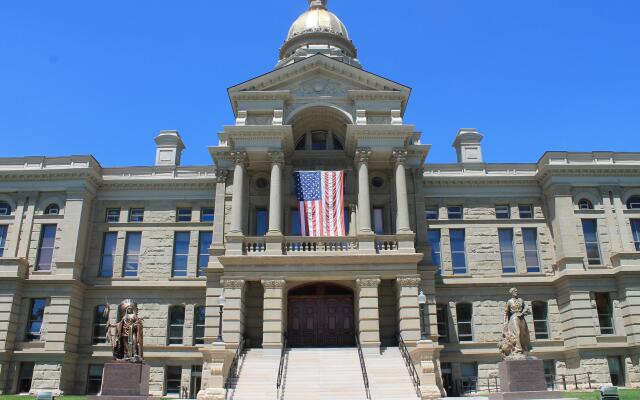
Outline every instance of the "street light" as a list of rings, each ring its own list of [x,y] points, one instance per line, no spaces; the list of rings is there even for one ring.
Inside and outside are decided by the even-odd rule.
[[[421,340],[427,340],[427,336],[425,328],[424,312],[424,308],[427,300],[425,295],[422,290],[421,290],[418,296],[418,300],[420,313],[420,330]]]
[[[224,289],[218,299],[219,311],[219,323],[218,336],[216,342],[223,342],[222,333],[223,315],[223,311],[225,304],[226,300],[224,296]]]

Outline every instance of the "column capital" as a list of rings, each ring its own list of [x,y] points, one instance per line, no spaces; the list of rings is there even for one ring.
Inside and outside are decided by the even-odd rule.
[[[358,165],[363,164],[367,165],[371,156],[372,152],[370,148],[357,148],[355,152],[355,160]]]
[[[216,179],[216,183],[226,183],[229,173],[230,172],[226,169],[219,168],[215,170]]]
[[[244,287],[245,281],[244,279],[224,279],[223,281],[222,279],[223,288],[226,289],[241,289]]]
[[[278,165],[282,166],[284,163],[284,152],[280,151],[270,151],[267,153],[271,161],[272,165]]]
[[[403,165],[405,164],[407,160],[408,152],[406,149],[400,148],[394,148],[392,152],[392,157],[396,165]]]
[[[356,281],[359,288],[376,288],[380,285],[381,281],[379,278],[357,278]]]
[[[266,280],[261,280],[261,282],[262,286],[266,289],[281,289],[285,287],[286,285],[286,280],[282,279],[270,279]]]
[[[235,165],[242,165],[246,163],[247,157],[247,152],[245,151],[233,151],[229,153]]]
[[[419,276],[398,276],[397,279],[397,284],[401,287],[419,287],[421,280]]]

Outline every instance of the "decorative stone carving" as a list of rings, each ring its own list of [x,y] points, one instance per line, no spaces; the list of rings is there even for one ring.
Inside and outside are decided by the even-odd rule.
[[[397,284],[401,287],[417,287],[420,285],[421,281],[420,277],[414,276],[408,276],[404,277],[398,277],[397,280]]]
[[[240,165],[245,163],[247,159],[247,152],[245,151],[232,151],[234,152],[230,152],[230,156],[233,160],[233,161],[236,165]]]
[[[284,111],[281,109],[275,109],[272,123],[274,125],[283,125],[283,119]]]
[[[229,171],[225,169],[216,169],[215,176],[216,174],[216,182],[219,183],[226,183],[227,179],[229,175]]]
[[[393,159],[395,164],[405,164],[407,159],[408,151],[404,149],[397,148],[392,151],[392,157]]]
[[[348,90],[341,83],[321,77],[319,77],[300,83],[293,91],[294,94],[302,97],[321,96],[346,96]]]
[[[360,288],[377,288],[380,284],[381,280],[377,278],[364,278],[360,279],[356,279],[357,283]]]
[[[143,319],[138,316],[138,306],[135,301],[128,299],[122,301],[118,307],[119,314],[123,317],[114,325],[109,323],[107,327],[106,340],[112,345],[113,355],[114,359],[124,361],[135,363],[143,363]],[[109,320],[109,311],[110,307],[105,307],[105,320]]]
[[[228,280],[226,279],[222,281],[224,290],[225,289],[240,289],[244,288],[245,280],[239,279],[232,279]]]
[[[264,288],[267,289],[280,289],[285,287],[286,285],[286,281],[284,280],[262,280],[261,282]]]
[[[355,152],[355,157],[356,163],[361,164],[368,164],[370,157],[372,153],[371,149],[367,148],[357,148]]]
[[[272,164],[277,164],[281,166],[284,164],[284,153],[281,151],[272,151],[267,153],[270,159]]]
[[[236,123],[237,126],[244,126],[246,125],[247,117],[248,114],[246,110],[239,110],[237,114]]]

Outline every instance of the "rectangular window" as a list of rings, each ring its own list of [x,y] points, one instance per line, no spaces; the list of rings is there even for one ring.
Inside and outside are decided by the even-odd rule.
[[[544,369],[545,379],[547,386],[548,389],[554,390],[555,388],[555,378],[556,374],[555,365],[555,360],[544,360],[543,363]]]
[[[466,303],[457,303],[456,306],[457,319],[458,333],[459,342],[466,342],[473,341],[473,329],[472,325],[473,313],[473,309],[472,304]]]
[[[437,304],[436,307],[437,318],[438,338],[438,342],[442,344],[449,342],[449,338],[448,323],[449,318],[448,305],[444,304]]]
[[[17,393],[22,394],[29,393],[31,389],[32,380],[35,363],[31,362],[20,362],[20,370],[19,375]]]
[[[326,150],[327,148],[327,133],[324,131],[315,131],[311,133],[312,149],[313,150]]]
[[[206,207],[208,208],[201,208],[200,217],[200,221],[203,222],[213,222],[214,220],[214,208]]]
[[[640,251],[640,220],[631,220],[631,227],[636,250],[636,251]]]
[[[510,206],[508,205],[498,205],[495,207],[496,217],[498,219],[510,219],[511,217]]]
[[[609,335],[614,334],[613,316],[612,309],[612,305],[609,293],[605,292],[600,293],[595,293],[595,298],[598,317],[600,328],[600,333],[603,335]]]
[[[36,270],[41,271],[47,271],[51,270],[51,266],[53,253],[55,244],[55,239],[57,227],[56,225],[42,225],[36,266]]]
[[[35,341],[40,340],[42,327],[47,300],[43,298],[35,298],[30,300],[30,304],[28,320],[26,330],[26,341]]]
[[[621,387],[625,387],[625,378],[624,369],[622,361],[620,357],[607,357],[608,364],[610,375],[611,382],[613,386]]]
[[[463,219],[463,207],[461,206],[449,206],[447,209],[448,219],[454,220],[458,220]]]
[[[195,306],[194,325],[194,345],[203,345],[204,343],[205,330],[206,306]]]
[[[181,387],[181,382],[182,368],[179,366],[166,366],[166,374],[165,395],[180,395]]]
[[[4,255],[6,244],[6,240],[8,228],[8,226],[4,225],[0,225],[0,257],[3,257]]]
[[[291,210],[291,218],[290,235],[293,236],[300,236],[301,234],[300,217],[299,210],[296,208]]]
[[[192,218],[192,209],[190,208],[178,208],[176,214],[176,221],[179,222],[191,222]]]
[[[129,222],[135,223],[139,223],[144,222],[144,209],[142,208],[131,208],[129,214]]]
[[[450,233],[451,251],[453,274],[466,274],[467,272],[465,245],[465,229],[451,229]]]
[[[431,247],[431,253],[433,264],[438,267],[437,273],[441,273],[441,233],[440,229],[429,229],[427,233],[428,233],[428,240]]]
[[[169,308],[169,319],[168,342],[169,345],[174,345],[183,344],[185,312],[185,308],[182,306],[174,306]]]
[[[518,207],[519,211],[519,215],[521,219],[531,219],[534,217],[533,206],[531,205],[519,205]]]
[[[426,220],[438,220],[439,215],[438,211],[438,207],[427,207],[425,211],[425,216]]]
[[[345,235],[347,235],[349,234],[350,224],[350,209],[347,207],[346,206],[343,210],[343,218],[345,230]]]
[[[266,208],[257,208],[255,212],[255,236],[263,236],[267,233],[268,229],[268,212]]]
[[[106,337],[108,321],[107,314],[107,306],[103,305],[99,305],[94,309],[94,313],[92,339],[92,344],[99,344],[106,343]]]
[[[593,219],[583,219],[582,222],[583,231],[586,249],[586,252],[589,265],[601,265],[601,261],[598,237],[597,226],[597,220]]]
[[[101,389],[103,370],[103,365],[98,365],[92,364],[94,365],[89,365],[88,369],[87,382],[87,388],[86,393],[89,395],[96,395],[100,393]]]
[[[534,324],[535,338],[539,340],[545,339],[549,339],[548,324],[548,307],[546,302],[534,301],[532,304],[532,311]]]
[[[139,262],[139,257],[141,244],[141,240],[142,232],[128,232],[126,235],[125,252],[124,256],[123,273],[123,277],[134,277],[138,276]]]
[[[498,231],[499,237],[500,251],[502,266],[503,273],[514,273],[517,271],[514,252],[514,238],[513,229],[499,229]]]
[[[373,229],[376,235],[385,235],[384,222],[384,208],[377,207],[372,209],[372,219]]]
[[[105,221],[108,223],[118,223],[120,219],[120,214],[121,210],[118,208],[110,208],[106,210],[106,216]]]
[[[188,260],[190,237],[190,232],[176,232],[174,240],[174,249],[173,264],[172,277],[187,277]]]
[[[213,232],[203,231],[199,233],[198,258],[198,276],[204,276],[204,271],[207,267],[209,262],[209,248],[211,247],[213,235]]]
[[[537,236],[537,228],[523,228],[522,231],[524,245],[525,255],[525,263],[527,268],[527,272],[535,273],[536,272],[540,272],[540,266],[538,253]]]
[[[117,241],[117,232],[105,232],[103,239],[103,245],[102,250],[101,261],[99,271],[99,277],[113,277],[113,272],[114,260]]]
[[[477,392],[478,368],[477,363],[460,363],[461,373],[462,388],[463,394],[468,394]]]

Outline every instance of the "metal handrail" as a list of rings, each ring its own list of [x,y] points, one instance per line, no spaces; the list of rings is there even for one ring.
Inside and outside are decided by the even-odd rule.
[[[368,375],[366,369],[364,357],[359,339],[359,334],[356,334],[355,338],[357,346],[361,369],[365,388],[366,399],[370,400],[371,398]]]
[[[235,353],[234,358],[230,366],[229,372],[224,386],[227,391],[231,386],[231,380],[238,376],[238,368],[239,360],[241,355],[244,350],[244,346],[245,342],[244,338],[241,338],[237,349]]]
[[[416,369],[407,347],[401,335],[398,335],[399,350],[403,358],[410,375],[413,384],[417,394],[421,397],[420,386],[420,380],[419,375]]]
[[[284,364],[286,352],[288,345],[288,340],[287,335],[288,334],[284,333],[283,338],[283,346],[281,352],[279,367],[277,381],[277,399],[280,399],[280,389],[282,385],[283,374],[284,370]]]

